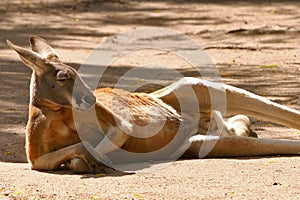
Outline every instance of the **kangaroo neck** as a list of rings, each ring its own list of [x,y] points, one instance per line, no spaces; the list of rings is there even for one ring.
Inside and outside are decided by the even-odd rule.
[[[36,73],[34,71],[31,76],[30,85],[30,92],[29,107],[34,106],[42,110],[58,111],[62,109],[63,107],[47,100],[41,97],[41,95],[37,92],[42,89],[39,89],[39,85]]]

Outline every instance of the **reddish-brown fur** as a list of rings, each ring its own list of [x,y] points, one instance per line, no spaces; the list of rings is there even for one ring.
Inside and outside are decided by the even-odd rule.
[[[22,61],[33,70],[29,110],[29,118],[26,133],[26,148],[28,159],[34,170],[51,170],[59,168],[62,164],[66,164],[71,169],[76,172],[89,172],[97,161],[90,153],[94,151],[102,151],[104,155],[115,150],[115,147],[111,147],[110,142],[114,143],[118,148],[122,148],[130,152],[141,153],[151,152],[160,149],[172,141],[176,134],[179,126],[183,121],[192,124],[198,120],[193,110],[182,113],[179,101],[175,94],[182,93],[183,88],[190,87],[195,92],[200,113],[198,132],[193,132],[190,139],[191,145],[185,155],[189,157],[197,157],[202,144],[205,139],[196,136],[200,133],[205,135],[210,121],[216,132],[220,126],[225,127],[221,135],[226,136],[250,136],[249,120],[246,116],[237,116],[231,120],[225,121],[221,113],[217,110],[213,110],[210,98],[210,90],[215,94],[222,94],[223,90],[210,86],[207,82],[194,78],[187,78],[175,83],[168,87],[151,94],[139,93],[130,93],[123,90],[106,88],[97,90],[92,93],[83,81],[78,76],[75,70],[61,62],[54,50],[47,42],[40,38],[33,35],[30,39],[32,50],[27,50],[8,42],[11,47],[18,53]],[[237,114],[245,114],[250,116],[273,121],[291,127],[300,129],[300,112],[271,102],[243,90],[224,85],[226,96],[227,117]],[[216,144],[208,156],[241,156],[274,154],[296,154],[300,152],[300,146],[299,142],[267,140],[245,137],[221,137],[216,139]],[[90,109],[95,104],[96,120],[106,136],[95,148],[87,141],[82,141],[78,134],[78,129],[75,125],[73,109],[85,112]],[[163,126],[155,135],[144,138],[140,137],[139,127],[145,127],[150,124],[151,120],[158,123],[163,121]],[[74,93],[73,88],[76,77],[79,79],[79,90]],[[88,134],[95,129],[89,129],[82,128]],[[147,112],[147,108],[152,108],[154,112]],[[185,127],[187,131],[194,130],[190,127]],[[120,128],[120,124],[125,127]]]

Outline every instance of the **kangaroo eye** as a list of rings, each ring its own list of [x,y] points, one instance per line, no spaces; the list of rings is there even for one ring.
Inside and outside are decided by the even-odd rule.
[[[59,71],[56,75],[56,80],[60,81],[64,81],[68,79],[69,79],[69,77],[67,73],[62,71]]]

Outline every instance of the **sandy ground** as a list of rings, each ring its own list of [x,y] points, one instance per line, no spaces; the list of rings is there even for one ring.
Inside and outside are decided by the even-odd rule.
[[[38,35],[44,37],[56,48],[63,61],[78,68],[96,45],[108,37],[136,27],[153,26],[168,28],[185,34],[201,45],[215,62],[225,83],[243,88],[282,104],[295,108],[300,109],[299,97],[300,93],[300,24],[299,1],[265,1],[258,3],[254,1],[227,2],[219,1],[151,1],[82,1],[78,0],[61,2],[57,0],[39,1],[0,1],[0,70],[0,141],[0,199],[300,199],[299,156],[285,157],[281,156],[228,159],[213,159],[181,160],[160,171],[144,174],[125,174],[108,169],[102,173],[94,175],[78,175],[65,171],[44,173],[30,170],[26,160],[24,145],[25,124],[27,120],[30,70],[21,63],[14,52],[7,47],[5,40],[9,39],[20,45],[28,47],[28,35]],[[299,131],[255,120],[254,129],[260,137],[284,138],[300,140]],[[120,68],[108,74],[103,86],[110,86],[115,80],[116,73],[122,73]],[[184,70],[186,76],[195,76],[194,71]]]

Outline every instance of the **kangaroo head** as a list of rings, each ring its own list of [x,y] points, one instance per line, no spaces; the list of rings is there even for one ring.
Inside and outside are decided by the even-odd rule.
[[[95,97],[89,88],[78,75],[76,71],[71,67],[62,63],[54,49],[44,40],[35,36],[30,37],[31,50],[25,49],[14,44],[7,40],[8,45],[17,52],[22,62],[33,70],[31,86],[31,103],[37,106],[53,105],[51,107],[63,107],[72,108],[72,104],[75,110],[84,111],[90,108],[96,101]]]

